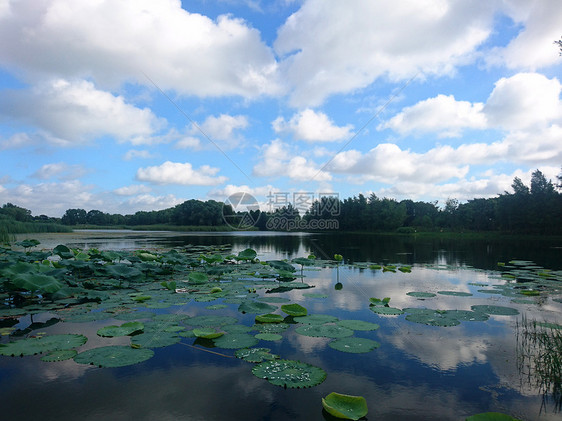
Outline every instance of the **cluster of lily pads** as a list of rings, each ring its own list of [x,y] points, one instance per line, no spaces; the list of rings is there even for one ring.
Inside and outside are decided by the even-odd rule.
[[[177,344],[190,337],[192,346],[233,350],[233,356],[254,364],[251,373],[275,385],[287,388],[305,388],[320,384],[327,376],[323,369],[301,361],[282,359],[268,348],[258,346],[261,341],[279,341],[289,329],[301,335],[330,338],[329,347],[337,351],[352,353],[370,352],[381,345],[375,341],[355,334],[380,328],[377,324],[361,320],[341,320],[331,315],[309,314],[306,308],[278,294],[296,289],[309,289],[315,287],[304,281],[304,267],[324,267],[339,268],[343,263],[342,255],[335,255],[333,260],[318,259],[313,255],[287,260],[259,261],[255,250],[249,248],[233,255],[230,246],[192,246],[160,252],[152,250],[123,251],[79,250],[60,245],[51,250],[31,250],[39,244],[33,239],[18,244],[26,249],[20,252],[7,247],[0,248],[0,333],[9,339],[0,344],[0,355],[13,356],[44,354],[41,359],[50,362],[72,359],[78,363],[106,367],[120,367],[146,361],[154,355],[154,349]],[[370,309],[380,316],[405,315],[407,321],[442,327],[459,325],[462,321],[486,321],[491,314],[513,315],[519,313],[516,309],[499,306],[473,305],[470,310],[440,310],[391,307],[388,298],[370,298]],[[516,261],[501,266],[509,287],[495,286],[504,295],[532,296],[529,291],[556,293],[561,274],[534,266],[527,262]],[[357,420],[367,413],[363,398],[333,393],[323,400],[324,409],[333,415]],[[107,345],[78,352],[88,339],[80,333],[79,323],[105,321],[113,323],[97,330],[99,338],[130,337],[130,345]],[[60,322],[71,323],[78,333],[54,335],[34,334],[37,330]],[[235,305],[240,314],[255,314],[253,326],[242,325],[236,317],[216,315],[212,312]],[[403,265],[381,265],[366,262],[351,264],[354,268],[409,273],[412,267]],[[473,294],[457,291],[412,291],[407,294],[423,301],[441,295],[469,296]],[[53,316],[47,322],[33,323],[22,329],[15,329],[22,316],[47,313]],[[182,310],[191,301],[207,303],[207,314],[190,315]],[[157,310],[174,307],[179,310],[161,314]],[[323,298],[324,294],[304,293],[304,296]]]

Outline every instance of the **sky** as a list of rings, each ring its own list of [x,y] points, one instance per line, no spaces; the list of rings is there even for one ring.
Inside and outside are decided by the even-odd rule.
[[[254,196],[264,211],[308,197],[312,201],[328,194],[342,199],[360,195],[434,202],[443,207],[447,199],[489,198],[510,190],[515,176],[528,185],[536,168],[554,181],[562,166],[562,58],[555,42],[562,37],[562,2],[558,0],[346,0],[157,0],[0,0],[0,205],[8,202],[31,210],[33,215],[62,216],[67,209],[76,208],[123,214],[168,208],[190,199],[226,201],[240,191]]]

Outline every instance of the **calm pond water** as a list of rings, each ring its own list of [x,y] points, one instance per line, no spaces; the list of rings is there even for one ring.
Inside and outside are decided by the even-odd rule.
[[[329,347],[330,338],[303,336],[292,326],[276,341],[261,340],[257,346],[266,347],[283,359],[298,360],[323,368],[328,374],[325,382],[307,389],[283,389],[253,375],[251,363],[233,357],[234,350],[201,346],[188,337],[177,344],[155,349],[154,357],[142,363],[120,368],[100,368],[72,361],[42,362],[40,356],[0,357],[0,407],[2,420],[294,420],[334,420],[322,410],[322,397],[334,392],[366,397],[370,420],[464,420],[467,416],[488,411],[504,412],[522,420],[561,420],[559,397],[542,393],[540,380],[521,365],[522,339],[518,326],[524,319],[562,324],[562,303],[557,301],[562,295],[526,297],[528,303],[512,302],[513,296],[498,294],[505,282],[496,263],[519,259],[529,260],[547,269],[562,270],[562,243],[495,241],[449,241],[364,235],[237,232],[233,233],[91,232],[31,236],[41,241],[39,248],[52,248],[59,244],[86,249],[115,250],[155,249],[162,250],[189,245],[229,245],[229,251],[235,254],[249,246],[257,251],[259,260],[288,259],[315,254],[318,258],[331,259],[335,253],[343,254],[344,262],[339,268],[303,268],[304,282],[315,287],[268,294],[262,289],[257,294],[286,298],[307,308],[309,314],[329,314],[341,319],[363,320],[381,325],[375,331],[356,331],[355,336],[379,341],[380,347],[364,354],[343,353]],[[391,297],[391,307],[468,310],[474,305],[506,306],[517,309],[520,314],[511,316],[491,315],[488,320],[464,322],[452,327],[431,326],[406,320],[406,315],[379,315],[369,309],[370,297]],[[48,334],[81,333],[90,339],[79,351],[109,344],[129,344],[130,337],[100,338],[95,331],[104,326],[123,323],[117,319],[86,323],[57,323],[40,330]],[[234,316],[241,325],[253,326],[255,314],[241,314],[236,303],[217,310],[207,307],[224,302],[219,299],[211,302],[190,302],[163,309],[148,309],[158,314],[215,315]],[[361,262],[412,266],[411,273],[387,272],[349,264]],[[423,300],[406,293],[429,292],[437,295]],[[37,314],[33,322],[49,321],[53,314]],[[466,296],[438,294],[438,290],[464,292]],[[31,323],[28,315],[15,326],[23,329]]]

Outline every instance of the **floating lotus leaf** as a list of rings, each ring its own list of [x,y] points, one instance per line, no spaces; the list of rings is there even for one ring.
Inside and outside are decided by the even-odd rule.
[[[305,293],[302,295],[308,298],[319,298],[321,299],[328,298],[328,295],[319,293]]]
[[[22,339],[17,341],[4,344],[0,344],[0,355],[11,356],[18,356],[33,355],[45,352],[60,350],[66,350],[80,346],[86,343],[87,339],[85,336],[77,334],[61,334],[59,335],[51,335],[47,336]]]
[[[201,316],[196,316],[191,318],[186,321],[187,324],[194,326],[211,327],[228,325],[235,324],[239,321],[235,317],[228,316],[199,315]]]
[[[405,319],[412,322],[429,325],[431,326],[448,327],[459,325],[460,321],[453,315],[447,311],[424,310],[426,311],[420,311],[413,314],[407,315]]]
[[[325,411],[338,418],[352,420],[358,420],[367,415],[368,411],[366,400],[360,396],[356,396],[341,394],[333,392],[322,399],[322,404]]]
[[[378,329],[381,327],[377,324],[361,320],[341,320],[336,322],[337,325],[353,330],[364,331],[370,331]]]
[[[239,324],[234,324],[230,325],[227,325],[221,328],[226,332],[229,333],[247,333],[255,329],[252,329],[254,328],[245,325]]]
[[[197,285],[204,284],[208,282],[208,275],[204,273],[198,272],[190,272],[188,276],[188,283],[193,285]]]
[[[260,341],[253,336],[243,333],[229,333],[218,338],[213,341],[215,345],[220,348],[233,349],[248,348],[254,346]]]
[[[519,314],[519,311],[517,309],[509,307],[489,305],[474,305],[470,307],[474,311],[484,313],[491,315],[501,315],[510,316]]]
[[[127,346],[107,346],[105,347],[95,348],[80,353],[74,357],[74,361],[81,364],[89,364],[101,367],[119,367],[131,365],[146,361],[154,355],[153,351],[145,348],[137,349]]]
[[[154,348],[170,346],[179,342],[180,338],[177,333],[173,332],[157,331],[150,331],[152,332],[147,332],[131,337],[131,344],[138,347],[147,348]]]
[[[379,347],[380,345],[379,343],[373,340],[365,338],[349,337],[334,340],[328,344],[330,347],[339,351],[350,353],[366,353],[371,351]]]
[[[404,313],[403,311],[397,308],[392,307],[376,306],[372,306],[371,305],[370,310],[377,314],[382,315],[400,315]]]
[[[64,287],[57,279],[52,276],[36,273],[25,273],[17,276],[10,281],[15,287],[27,290],[32,292],[53,293]]]
[[[485,313],[473,311],[465,310],[447,310],[448,314],[452,317],[454,317],[461,321],[485,321],[489,319],[489,315]]]
[[[130,279],[142,276],[142,272],[136,268],[126,264],[114,264],[105,266],[105,269],[109,275],[117,278],[121,278]]]
[[[307,309],[299,304],[294,303],[292,304],[285,304],[281,306],[281,310],[287,314],[291,316],[297,317],[300,316],[306,316],[307,314]]]
[[[506,414],[495,412],[485,412],[487,413],[482,413],[471,416],[465,419],[467,421],[521,421],[517,419],[510,416]]]
[[[251,329],[256,330],[261,333],[279,333],[283,332],[288,329],[290,325],[286,323],[270,323],[266,324],[255,324]]]
[[[260,297],[256,299],[259,301],[261,301],[269,303],[286,303],[290,302],[290,300],[286,298],[282,297],[271,296],[267,297],[268,296],[264,297]]]
[[[417,292],[413,291],[415,292],[409,292],[405,295],[412,296],[418,298],[431,298],[436,296],[436,294],[427,292]]]
[[[46,355],[41,358],[42,361],[49,362],[55,362],[62,361],[74,358],[77,354],[77,351],[73,349],[68,349],[70,350],[59,350],[53,351]]]
[[[274,341],[281,340],[283,336],[276,333],[258,333],[260,334],[256,334],[255,337],[256,338],[260,340],[270,341]]]
[[[223,335],[225,334],[222,332],[217,332],[215,329],[211,328],[196,328],[192,330],[192,331],[195,337],[206,339],[215,339]]]
[[[240,349],[235,352],[236,357],[252,363],[259,363],[263,361],[269,361],[280,358],[278,357],[280,356],[270,353],[271,350],[267,348],[250,348],[246,349]]]
[[[99,329],[97,332],[98,335],[104,337],[113,337],[126,336],[141,332],[145,328],[142,322],[131,322],[125,323],[119,326],[107,326]]]
[[[455,296],[466,297],[474,295],[471,293],[459,291],[438,291],[438,294],[444,295]]]
[[[244,250],[239,252],[236,258],[239,260],[254,260],[257,256],[257,252],[250,248],[248,248]]]
[[[411,269],[412,270],[410,266],[400,266],[402,267],[398,267],[398,270],[404,273],[411,273]]]
[[[302,266],[314,266],[315,264],[315,263],[314,259],[311,259],[302,257],[298,257],[298,258],[291,259],[293,263],[298,264]]]
[[[292,265],[284,261],[280,260],[270,260],[272,261],[267,261],[267,264],[273,268],[279,270],[292,273],[296,271],[296,268]]]
[[[325,324],[321,325],[315,324],[310,325],[298,326],[295,330],[298,333],[305,336],[317,337],[338,338],[348,337],[353,335],[353,330],[340,326],[333,324]]]
[[[303,362],[291,360],[274,360],[260,363],[253,367],[252,372],[255,376],[266,380],[275,385],[287,388],[306,388],[315,386],[323,382],[326,377],[326,372],[320,368]]]
[[[284,317],[278,314],[274,314],[271,313],[267,314],[259,315],[255,317],[255,321],[261,323],[278,323],[283,322],[284,318]]]
[[[269,313],[273,311],[277,310],[277,307],[266,303],[252,300],[246,300],[239,305],[238,311],[242,313],[252,313],[250,314],[259,313]]]
[[[323,314],[314,314],[312,315],[302,316],[294,318],[294,321],[299,323],[306,324],[318,324],[333,323],[338,321],[338,318],[334,316]]]

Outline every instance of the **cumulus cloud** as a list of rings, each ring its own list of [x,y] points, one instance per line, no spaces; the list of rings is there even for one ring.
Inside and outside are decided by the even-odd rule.
[[[310,142],[328,142],[342,140],[350,137],[353,129],[353,125],[348,125],[341,127],[337,126],[330,120],[326,114],[308,108],[296,114],[287,122],[283,117],[279,117],[272,122],[272,126],[276,133],[280,134],[285,133],[290,134],[293,138]]]
[[[20,90],[4,91],[0,99],[0,114],[24,123],[31,124],[46,134],[45,138],[53,143],[68,146],[79,144],[101,135],[110,135],[121,141],[129,141],[133,143],[142,143],[164,124],[163,120],[157,118],[148,108],[140,109],[126,102],[124,98],[95,88],[93,83],[84,80],[70,81],[62,79],[55,79],[35,86],[32,90]]]
[[[124,155],[123,159],[127,161],[128,161],[139,158],[142,159],[146,159],[154,157],[154,155],[148,151],[146,150],[140,150],[132,149],[128,151]]]
[[[139,168],[136,175],[136,179],[140,181],[147,181],[156,184],[200,185],[217,185],[225,182],[228,178],[224,176],[215,176],[219,172],[219,168],[211,167],[207,165],[203,165],[198,169],[194,169],[190,163],[182,163],[167,161],[159,166],[151,166],[144,168]]]
[[[121,187],[114,190],[114,193],[121,196],[132,196],[147,193],[151,191],[151,188],[147,186],[141,184],[139,185],[133,185]]]
[[[464,64],[473,59],[474,52],[488,37],[491,32],[494,12],[492,3],[473,0],[461,2],[453,2],[426,0],[410,0],[397,3],[381,2],[308,0],[285,23],[278,32],[278,37],[274,45],[276,52],[283,57],[282,69],[292,87],[292,104],[297,105],[317,105],[331,94],[348,92],[367,86],[379,77],[387,77],[395,81],[409,79],[419,71],[426,75],[451,75],[458,65]]]
[[[230,140],[233,138],[235,130],[242,129],[248,127],[248,121],[246,116],[239,115],[237,116],[233,116],[225,114],[222,114],[217,117],[213,116],[207,117],[200,127],[205,134],[213,140]],[[199,134],[199,131],[195,132]]]
[[[261,153],[261,161],[253,167],[253,175],[260,177],[279,177],[286,176],[293,180],[304,181],[324,181],[331,180],[331,175],[327,172],[322,170],[313,162],[301,156],[292,156],[286,144],[277,138],[269,144],[263,146]]]
[[[379,125],[378,130],[382,129],[389,128],[403,135],[413,132],[425,133],[426,132],[437,132],[440,137],[457,137],[461,135],[463,129],[467,128],[484,129],[486,126],[486,116],[482,113],[483,103],[471,103],[467,101],[456,101],[453,95],[441,95],[421,101],[411,107],[406,107],[398,114],[385,123]]]
[[[276,81],[277,65],[272,50],[261,41],[259,32],[240,19],[227,15],[220,16],[215,20],[183,9],[180,0],[127,0],[116,2],[96,2],[78,3],[72,0],[45,0],[38,2],[11,2],[4,6],[0,15],[0,38],[9,42],[0,43],[0,61],[7,67],[19,72],[29,80],[35,80],[46,76],[59,75],[65,78],[92,78],[101,86],[112,87],[133,80],[144,85],[153,86],[144,73],[164,90],[171,89],[186,94],[204,96],[239,95],[250,97],[279,92],[279,85]]]
[[[80,177],[86,173],[86,170],[80,165],[70,165],[63,162],[57,163],[52,163],[44,165],[32,175],[33,177],[48,180],[46,179],[56,178],[64,180],[65,179],[67,180],[76,179]]]

